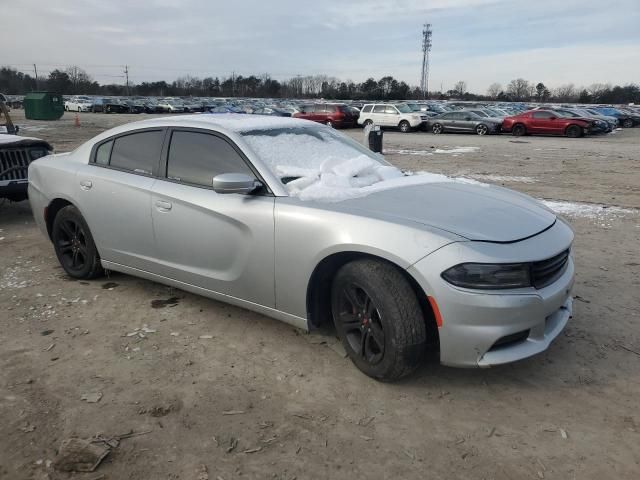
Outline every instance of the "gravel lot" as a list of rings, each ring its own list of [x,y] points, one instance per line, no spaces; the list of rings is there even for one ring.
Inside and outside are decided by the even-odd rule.
[[[463,370],[441,367],[433,357],[417,374],[397,384],[380,384],[360,374],[343,355],[331,334],[307,334],[260,315],[122,274],[89,282],[69,280],[58,264],[50,244],[36,229],[28,203],[5,203],[0,210],[0,479],[259,479],[396,478],[499,479],[640,479],[640,314],[640,127],[601,137],[581,139],[493,136],[384,133],[387,158],[400,167],[468,177],[499,184],[558,203],[576,230],[575,254],[577,266],[575,317],[546,353],[513,365],[485,370]],[[50,140],[59,152],[68,150],[109,127],[150,116],[80,114],[81,127],[74,127],[72,114],[54,122],[25,121],[21,111],[14,111],[14,121],[23,127],[22,133]],[[68,475],[50,467],[62,440],[71,437],[119,436],[132,431],[144,434],[121,440],[94,473]],[[361,140],[360,129],[345,132]]]

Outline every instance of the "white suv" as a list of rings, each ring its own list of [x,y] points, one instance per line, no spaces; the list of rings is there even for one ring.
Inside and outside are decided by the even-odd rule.
[[[365,104],[362,109],[358,119],[358,123],[364,126],[373,124],[385,127],[395,127],[400,129],[404,133],[410,132],[412,129],[425,128],[429,117],[421,112],[414,112],[411,108],[404,104]]]

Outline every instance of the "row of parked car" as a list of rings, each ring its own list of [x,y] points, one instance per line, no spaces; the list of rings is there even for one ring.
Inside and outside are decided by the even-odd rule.
[[[610,132],[619,127],[629,128],[640,124],[640,109],[634,106],[624,107],[581,105],[533,105],[522,103],[486,103],[423,101],[366,103],[357,101],[341,103],[313,102],[299,100],[228,98],[158,98],[142,97],[120,98],[101,98],[85,96],[76,96],[65,100],[65,110],[74,112],[135,113],[191,113],[198,112],[210,114],[233,113],[296,117],[314,121],[338,128],[349,128],[374,124],[386,128],[396,128],[403,132],[426,130],[437,134],[449,132],[472,132],[482,135],[505,132],[516,135],[533,134],[558,134],[572,136]]]

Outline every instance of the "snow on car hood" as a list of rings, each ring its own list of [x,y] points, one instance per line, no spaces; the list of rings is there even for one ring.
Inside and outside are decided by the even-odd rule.
[[[501,242],[512,242],[532,236],[552,226],[556,220],[556,215],[531,197],[500,187],[483,184],[467,184],[460,182],[445,181],[396,188],[378,192],[369,196],[344,201],[340,205],[341,209],[358,211],[411,221],[451,232],[471,240]]]

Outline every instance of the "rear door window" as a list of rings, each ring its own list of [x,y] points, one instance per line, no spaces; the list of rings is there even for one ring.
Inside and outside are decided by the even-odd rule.
[[[393,106],[386,106],[385,111],[386,115],[387,114],[397,115],[398,113],[397,109]]]
[[[108,165],[109,163],[112,147],[115,141],[111,140],[100,145],[96,150],[95,163],[102,165]]]
[[[168,179],[198,186],[212,187],[212,178],[220,174],[227,173],[243,173],[253,176],[255,175],[231,144],[219,136],[204,133],[184,131],[173,131],[169,148],[166,174]]]
[[[137,173],[151,175],[156,170],[160,156],[164,135],[162,130],[148,131],[130,134],[116,138],[112,147],[109,166]]]

